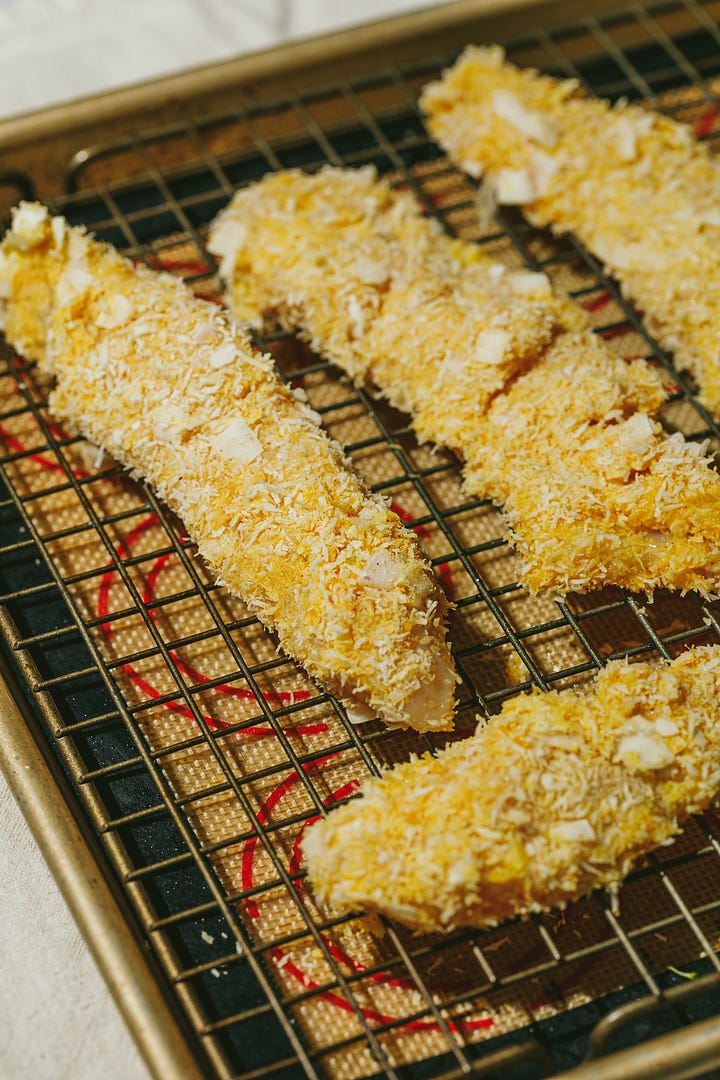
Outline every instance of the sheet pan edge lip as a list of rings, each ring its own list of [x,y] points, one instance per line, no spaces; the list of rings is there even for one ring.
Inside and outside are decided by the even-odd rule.
[[[526,13],[542,18],[543,12],[564,9],[560,0],[452,0],[447,3],[317,36],[309,37],[174,74],[136,83],[100,94],[76,99],[61,104],[16,115],[0,121],[0,150],[7,150],[30,142],[105,122],[110,124],[122,118],[184,105],[226,90],[241,90],[267,79],[329,65],[351,55],[375,54],[384,47],[391,49],[444,32],[459,31],[473,20],[487,21],[488,33],[492,33],[494,19]],[[578,6],[574,17],[623,7],[623,0],[582,0],[582,12]]]
[[[714,1017],[707,1020],[698,1021],[679,1032],[669,1032],[624,1050],[586,1062],[568,1071],[552,1075],[549,1080],[664,1080],[681,1080],[704,1076],[707,1069],[717,1065],[720,1055],[720,1018]]]
[[[47,864],[148,1067],[157,1080],[203,1080],[204,1075],[185,1040],[179,1037],[177,1024],[164,998],[149,973],[143,952],[127,924],[47,761],[10,689],[4,669],[4,663],[0,663],[0,769]]]
[[[227,62],[227,65],[215,65],[164,80],[155,80],[149,84],[141,84],[124,92],[114,92],[103,96],[108,120],[117,117],[117,102],[126,102],[128,112],[132,112],[141,100],[146,100],[149,115],[166,100],[170,100],[175,92],[168,89],[168,84],[177,82],[179,89],[176,97],[179,102],[181,91],[189,101],[205,93],[212,82],[212,89],[222,90],[223,86],[239,86],[249,84],[254,76],[250,74],[252,61],[259,63],[257,79],[274,71],[279,54],[286,52],[285,46],[277,49]],[[37,760],[46,771],[47,765],[31,731],[27,727],[17,706],[10,697],[11,707],[18,712],[19,722],[15,723],[15,713],[5,715],[3,705],[7,691],[2,681],[2,670],[0,666],[0,730],[5,727],[10,731],[0,741],[0,769],[10,781],[10,786],[19,802],[24,814],[28,817],[26,791],[35,800],[37,779],[31,783],[29,774],[37,767]],[[27,121],[34,120],[47,122],[46,132],[50,137],[56,130],[61,131],[67,123],[67,130],[77,129],[81,124],[81,116],[94,123],[103,118],[94,110],[100,100],[96,98],[78,102],[68,109],[44,111],[25,117]],[[463,19],[475,17],[484,11],[506,12],[515,9],[524,11],[533,8],[539,9],[545,5],[545,0],[503,0],[499,3],[461,1],[447,5],[446,11],[458,11],[457,25],[461,27]],[[610,1055],[597,1062],[591,1062],[570,1073],[557,1074],[558,1080],[577,1076],[578,1080],[616,1080],[629,1074],[613,1071],[616,1055]],[[312,49],[302,51],[305,46],[318,46],[319,38],[312,41],[300,43],[303,47],[291,46],[286,49],[289,54],[297,55],[298,70],[308,62],[313,55],[320,61],[328,60],[328,56]],[[678,1043],[682,1044],[682,1054],[686,1054],[685,1037],[693,1034],[693,1046],[696,1029],[699,1037],[702,1030],[713,1035],[720,1035],[716,1028],[716,1020],[706,1026],[694,1025],[671,1037]],[[53,815],[57,816],[59,805],[62,816],[67,814],[73,826],[77,827],[58,787],[53,787]],[[8,765],[8,752],[13,758],[22,752],[31,755],[25,759],[22,755],[15,759],[23,765],[30,762],[32,768],[20,773],[19,787],[9,769],[14,769],[14,765]],[[633,1075],[637,1077],[652,1077],[656,1080],[668,1075],[661,1066],[661,1060],[654,1058],[648,1070]],[[200,1075],[184,1066],[182,1072],[158,1071],[157,1075],[169,1080],[176,1076],[191,1080]],[[48,854],[46,837],[42,836],[40,845],[55,877],[56,873]],[[71,107],[78,110],[77,115],[64,119],[54,114],[69,111]],[[417,30],[417,17],[413,16],[407,19],[390,20],[394,22],[406,22]],[[82,920],[78,918],[72,902],[68,901],[88,941],[89,936]],[[655,1042],[644,1042],[640,1048],[645,1054]],[[356,31],[332,37],[344,38],[356,38]],[[670,1074],[675,1077],[697,1075],[683,1071]],[[2,143],[5,126],[0,122],[0,147]],[[383,24],[372,24],[363,30],[369,32]],[[39,786],[41,795],[48,789],[43,781]],[[29,821],[30,828],[38,841],[38,836],[33,824]],[[679,1051],[673,1058],[674,1065],[679,1065]],[[128,1021],[136,1038],[137,1032],[134,1025]],[[205,75],[211,81],[207,85],[202,81]],[[338,55],[342,55],[342,50],[338,44]],[[622,1068],[628,1067],[623,1058]],[[31,745],[24,747],[27,738]],[[96,865],[92,861],[92,868],[97,871]],[[372,43],[377,46],[377,37]],[[88,851],[87,858],[93,859]],[[20,743],[15,746],[16,738]],[[212,81],[217,76],[217,83]]]

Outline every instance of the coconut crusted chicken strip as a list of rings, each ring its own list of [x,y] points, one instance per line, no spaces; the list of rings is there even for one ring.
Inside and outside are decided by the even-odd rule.
[[[707,147],[694,139],[688,126],[639,106],[585,98],[574,80],[559,80],[505,62],[502,48],[468,47],[440,81],[427,85],[420,99],[430,133],[460,167],[474,177],[483,176],[500,204],[519,204],[532,224],[575,234],[618,280],[623,290],[643,311],[649,330],[696,377],[702,402],[712,411],[720,414],[720,172]]]
[[[383,913],[421,930],[447,930],[460,925],[489,926],[511,917],[561,907],[600,886],[616,887],[640,857],[677,834],[685,818],[708,807],[720,788],[720,646],[705,646],[687,651],[670,663],[612,661],[585,690],[534,692],[508,700],[498,718],[436,755],[412,759],[365,783],[360,797],[340,806],[308,829],[301,841],[310,883],[318,902],[334,911],[358,910]]]
[[[703,448],[667,434],[650,417],[665,397],[657,373],[643,362],[623,363],[592,333],[581,307],[553,293],[546,275],[510,269],[484,255],[478,245],[447,237],[407,193],[397,193],[370,168],[347,170],[327,168],[312,176],[293,171],[274,174],[237,193],[211,231],[210,248],[220,256],[231,305],[237,317],[258,325],[266,317],[303,334],[318,351],[344,368],[355,379],[373,381],[396,407],[411,411],[418,437],[448,447],[464,458],[467,489],[504,507],[522,563],[521,578],[532,591],[561,594],[614,584],[647,593],[660,586],[712,595],[720,586],[720,479],[710,467]]]
[[[524,565],[523,579],[531,591],[578,592],[611,583],[649,594],[659,586],[713,596],[720,590],[720,477],[710,466],[703,444],[688,443],[679,432],[669,435],[648,414],[658,407],[657,385],[647,365],[631,366],[611,355],[599,337],[589,332],[560,334],[541,360],[496,397],[477,427],[472,457],[466,465],[466,484],[473,492],[486,493],[502,505]]]
[[[13,225],[0,246],[0,323],[10,344],[57,380],[49,405],[55,413],[154,486],[159,495],[182,519],[215,577],[244,600],[265,625],[276,631],[282,648],[361,717],[378,715],[388,722],[425,730],[451,727],[455,680],[444,625],[446,606],[443,594],[415,539],[381,499],[369,493],[338,446],[321,429],[317,415],[276,377],[271,359],[252,350],[246,335],[215,306],[197,298],[178,278],[134,266],[114,250],[36,204],[23,204],[14,214]]]
[[[300,331],[313,347],[359,381],[370,379],[397,408],[411,412],[420,437],[461,450],[465,435],[491,399],[516,372],[523,370],[552,338],[556,323],[543,294],[543,281],[531,272],[506,275],[483,256],[478,246],[451,240],[434,220],[423,217],[411,194],[394,192],[370,166],[355,170],[327,167],[312,176],[295,169],[266,175],[261,181],[237,192],[210,232],[208,248],[222,259],[220,271],[234,316],[257,327],[270,317],[287,329]]]

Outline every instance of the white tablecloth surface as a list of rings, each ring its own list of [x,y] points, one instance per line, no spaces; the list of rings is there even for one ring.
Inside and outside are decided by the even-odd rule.
[[[336,0],[0,0],[0,118],[178,71],[204,63],[220,61],[269,46],[431,6],[437,0],[363,0],[343,4]]]
[[[41,0],[0,0],[0,119],[206,63],[223,60],[269,46],[431,5],[431,0],[370,0],[342,5],[336,0]],[[149,1075],[43,861],[10,792],[0,776],[0,1032],[0,1078],[8,1080],[148,1080]]]

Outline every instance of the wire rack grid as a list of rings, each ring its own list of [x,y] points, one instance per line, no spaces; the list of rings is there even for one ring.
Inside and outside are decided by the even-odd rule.
[[[317,909],[304,885],[298,845],[308,822],[354,792],[364,776],[442,740],[349,724],[340,705],[306,679],[241,603],[211,581],[180,521],[99,451],[60,427],[45,408],[47,387],[24,360],[3,347],[0,424],[4,484],[0,514],[0,599],[5,650],[44,740],[101,849],[102,868],[122,897],[132,929],[152,954],[153,976],[170,1002],[204,1076],[231,1078],[492,1076],[547,1076],[720,1013],[720,819],[712,812],[691,821],[680,838],[645,861],[623,887],[618,908],[599,893],[565,911],[484,931],[420,937],[384,920],[333,916]],[[425,133],[417,106],[418,90],[454,58],[443,54],[197,119],[144,130],[108,144],[80,148],[67,168],[67,191],[55,208],[134,258],[184,276],[198,293],[217,303],[216,268],[205,247],[208,225],[237,188],[277,168],[372,164],[412,191],[449,231],[487,245],[500,259],[541,269],[587,308],[598,332],[624,356],[642,356],[664,368],[672,388],[662,419],[689,438],[720,444],[720,430],[596,261],[573,242],[537,233],[508,211],[490,236],[480,233],[472,185],[451,167]],[[673,655],[690,643],[720,640],[717,604],[658,592],[652,602],[614,588],[557,602],[530,596],[517,580],[517,563],[497,508],[464,493],[457,460],[416,442],[407,419],[285,334],[272,333],[257,342],[274,354],[283,377],[304,388],[327,428],[418,535],[455,607],[451,631],[461,680],[457,738],[522,690],[576,685],[613,656]],[[719,4],[683,0],[584,20],[506,42],[510,59],[579,78],[594,94],[639,98],[692,124],[701,138],[718,137]],[[8,176],[6,183],[27,195],[27,181]]]

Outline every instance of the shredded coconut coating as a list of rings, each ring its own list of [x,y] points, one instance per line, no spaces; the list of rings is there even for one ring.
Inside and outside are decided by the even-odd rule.
[[[665,398],[658,374],[642,361],[624,363],[593,333],[580,306],[553,293],[546,275],[508,268],[484,254],[477,245],[446,236],[407,193],[397,193],[369,167],[357,170],[326,168],[311,176],[294,170],[273,174],[238,192],[211,229],[210,248],[221,257],[230,305],[238,318],[259,325],[264,318],[301,333],[319,351],[357,379],[374,382],[396,407],[410,411],[419,438],[449,447],[464,459],[467,488],[503,506],[522,563],[520,577],[531,591],[558,595],[616,584],[648,595],[659,586],[714,596],[720,585],[720,478],[710,467],[705,447],[666,433],[651,417]]]
[[[368,491],[337,444],[322,431],[317,414],[276,377],[271,358],[254,352],[245,333],[214,305],[199,299],[177,277],[134,266],[115,251],[36,204],[21,204],[0,247],[0,324],[12,346],[56,379],[50,409],[149,483],[180,518],[218,581],[240,596],[267,627],[276,631],[282,648],[324,686],[347,703],[356,719],[381,716],[387,723],[426,729],[448,729],[452,724],[455,677],[445,632],[446,600],[415,539],[381,498]]]
[[[641,363],[635,370],[611,354],[599,337],[587,332],[560,334],[539,362],[496,398],[478,425],[474,455],[466,470],[467,486],[502,503],[524,566],[523,580],[531,591],[578,592],[612,583],[649,595],[660,585],[681,591],[694,590],[709,598],[720,588],[720,476],[709,466],[706,443],[690,443],[679,433],[668,434],[642,407],[653,409],[653,394],[658,392],[651,369]]]
[[[420,99],[430,133],[460,167],[476,178],[483,176],[498,202],[518,204],[533,224],[575,234],[617,279],[626,295],[643,311],[649,330],[698,381],[700,400],[717,415],[720,408],[720,171],[707,146],[694,139],[688,126],[637,105],[586,98],[574,80],[560,80],[506,63],[502,48],[468,47],[440,81],[427,85]]]
[[[438,754],[413,759],[364,784],[361,797],[340,806],[308,829],[301,843],[311,886],[319,903],[335,912],[350,910],[380,912],[422,930],[447,930],[461,925],[490,926],[508,918],[561,907],[600,886],[617,887],[640,857],[678,834],[685,819],[710,805],[720,786],[720,646],[705,646],[686,651],[672,662],[656,663],[617,661],[609,663],[586,690],[535,692],[508,700],[498,718]]]
[[[237,192],[211,229],[208,248],[222,259],[220,274],[228,285],[228,300],[236,318],[256,326],[271,318],[287,329],[299,331],[315,350],[333,361],[358,381],[368,380],[377,385],[396,408],[411,412],[418,435],[461,451],[467,435],[491,399],[513,374],[524,369],[551,339],[555,322],[544,298],[546,279],[528,272],[507,275],[485,258],[478,247],[448,238],[436,221],[424,218],[411,194],[394,192],[369,166],[353,171],[327,167],[312,176],[293,169],[267,175],[261,181]]]

